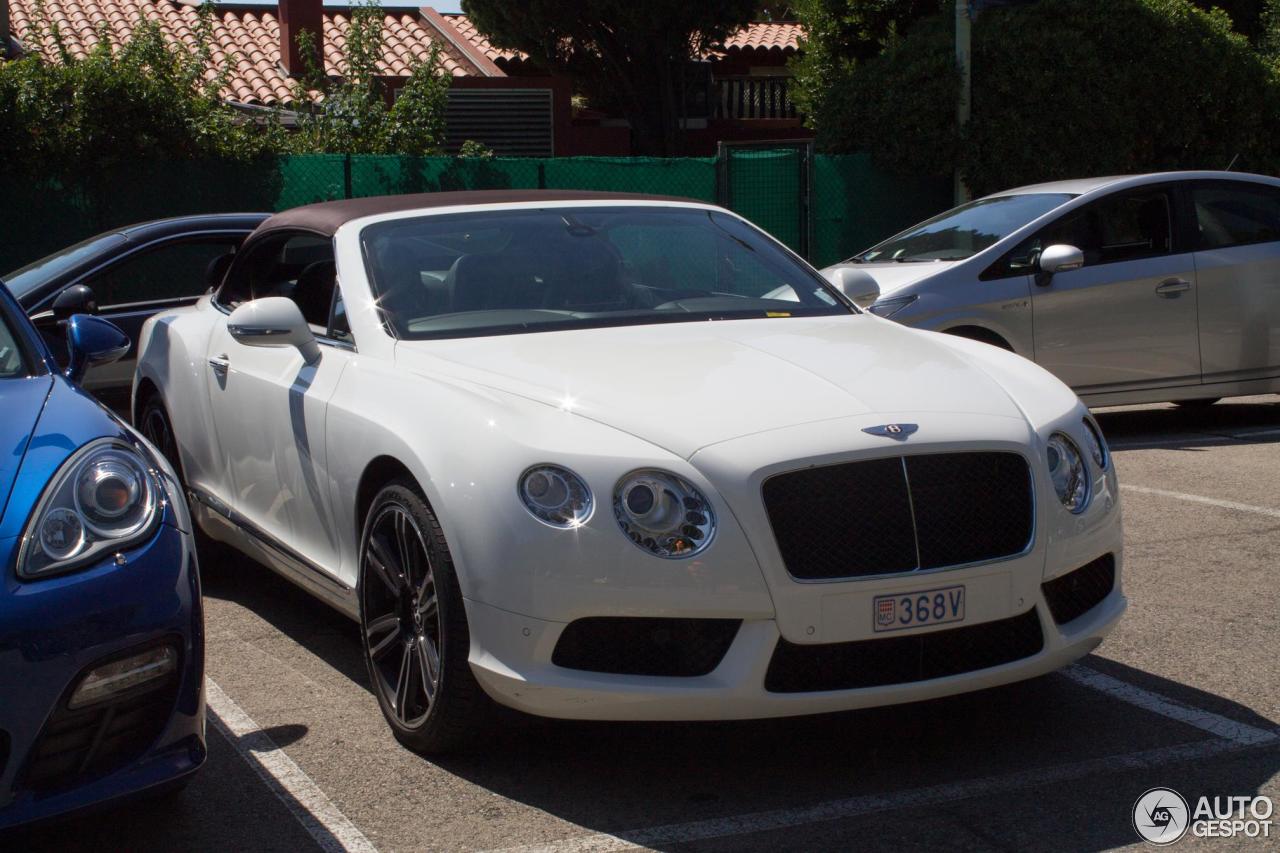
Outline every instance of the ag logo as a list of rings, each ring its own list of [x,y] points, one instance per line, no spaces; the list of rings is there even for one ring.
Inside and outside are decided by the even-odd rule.
[[[1169,845],[1181,839],[1188,830],[1190,814],[1186,800],[1179,794],[1171,789],[1157,787],[1144,792],[1134,805],[1132,819],[1134,829],[1143,840],[1156,845]]]

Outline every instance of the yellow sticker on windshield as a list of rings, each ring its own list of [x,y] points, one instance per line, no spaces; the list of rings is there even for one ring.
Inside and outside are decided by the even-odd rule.
[[[790,312],[783,312],[767,311],[766,316],[770,318],[783,318],[792,316]]]

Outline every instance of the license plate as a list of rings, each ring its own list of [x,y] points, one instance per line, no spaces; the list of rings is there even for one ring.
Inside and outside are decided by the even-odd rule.
[[[964,621],[965,615],[965,587],[961,585],[909,593],[877,596],[873,599],[873,625],[876,632],[891,631],[930,625]]]

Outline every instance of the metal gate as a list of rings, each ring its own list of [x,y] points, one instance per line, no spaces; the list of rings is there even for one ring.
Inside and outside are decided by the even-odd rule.
[[[777,238],[806,259],[810,257],[813,243],[812,188],[814,150],[812,141],[776,141],[772,142],[719,142],[717,161],[717,193],[719,203],[745,217]]]

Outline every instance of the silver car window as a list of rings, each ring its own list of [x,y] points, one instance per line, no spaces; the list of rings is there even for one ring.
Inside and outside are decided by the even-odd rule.
[[[929,262],[943,260],[962,260],[980,252],[1074,197],[1064,193],[1035,193],[991,197],[970,202],[917,225],[850,259],[853,263],[872,262]]]
[[[1199,236],[1199,249],[1212,249],[1280,240],[1280,188],[1250,184],[1206,183],[1191,186]]]

